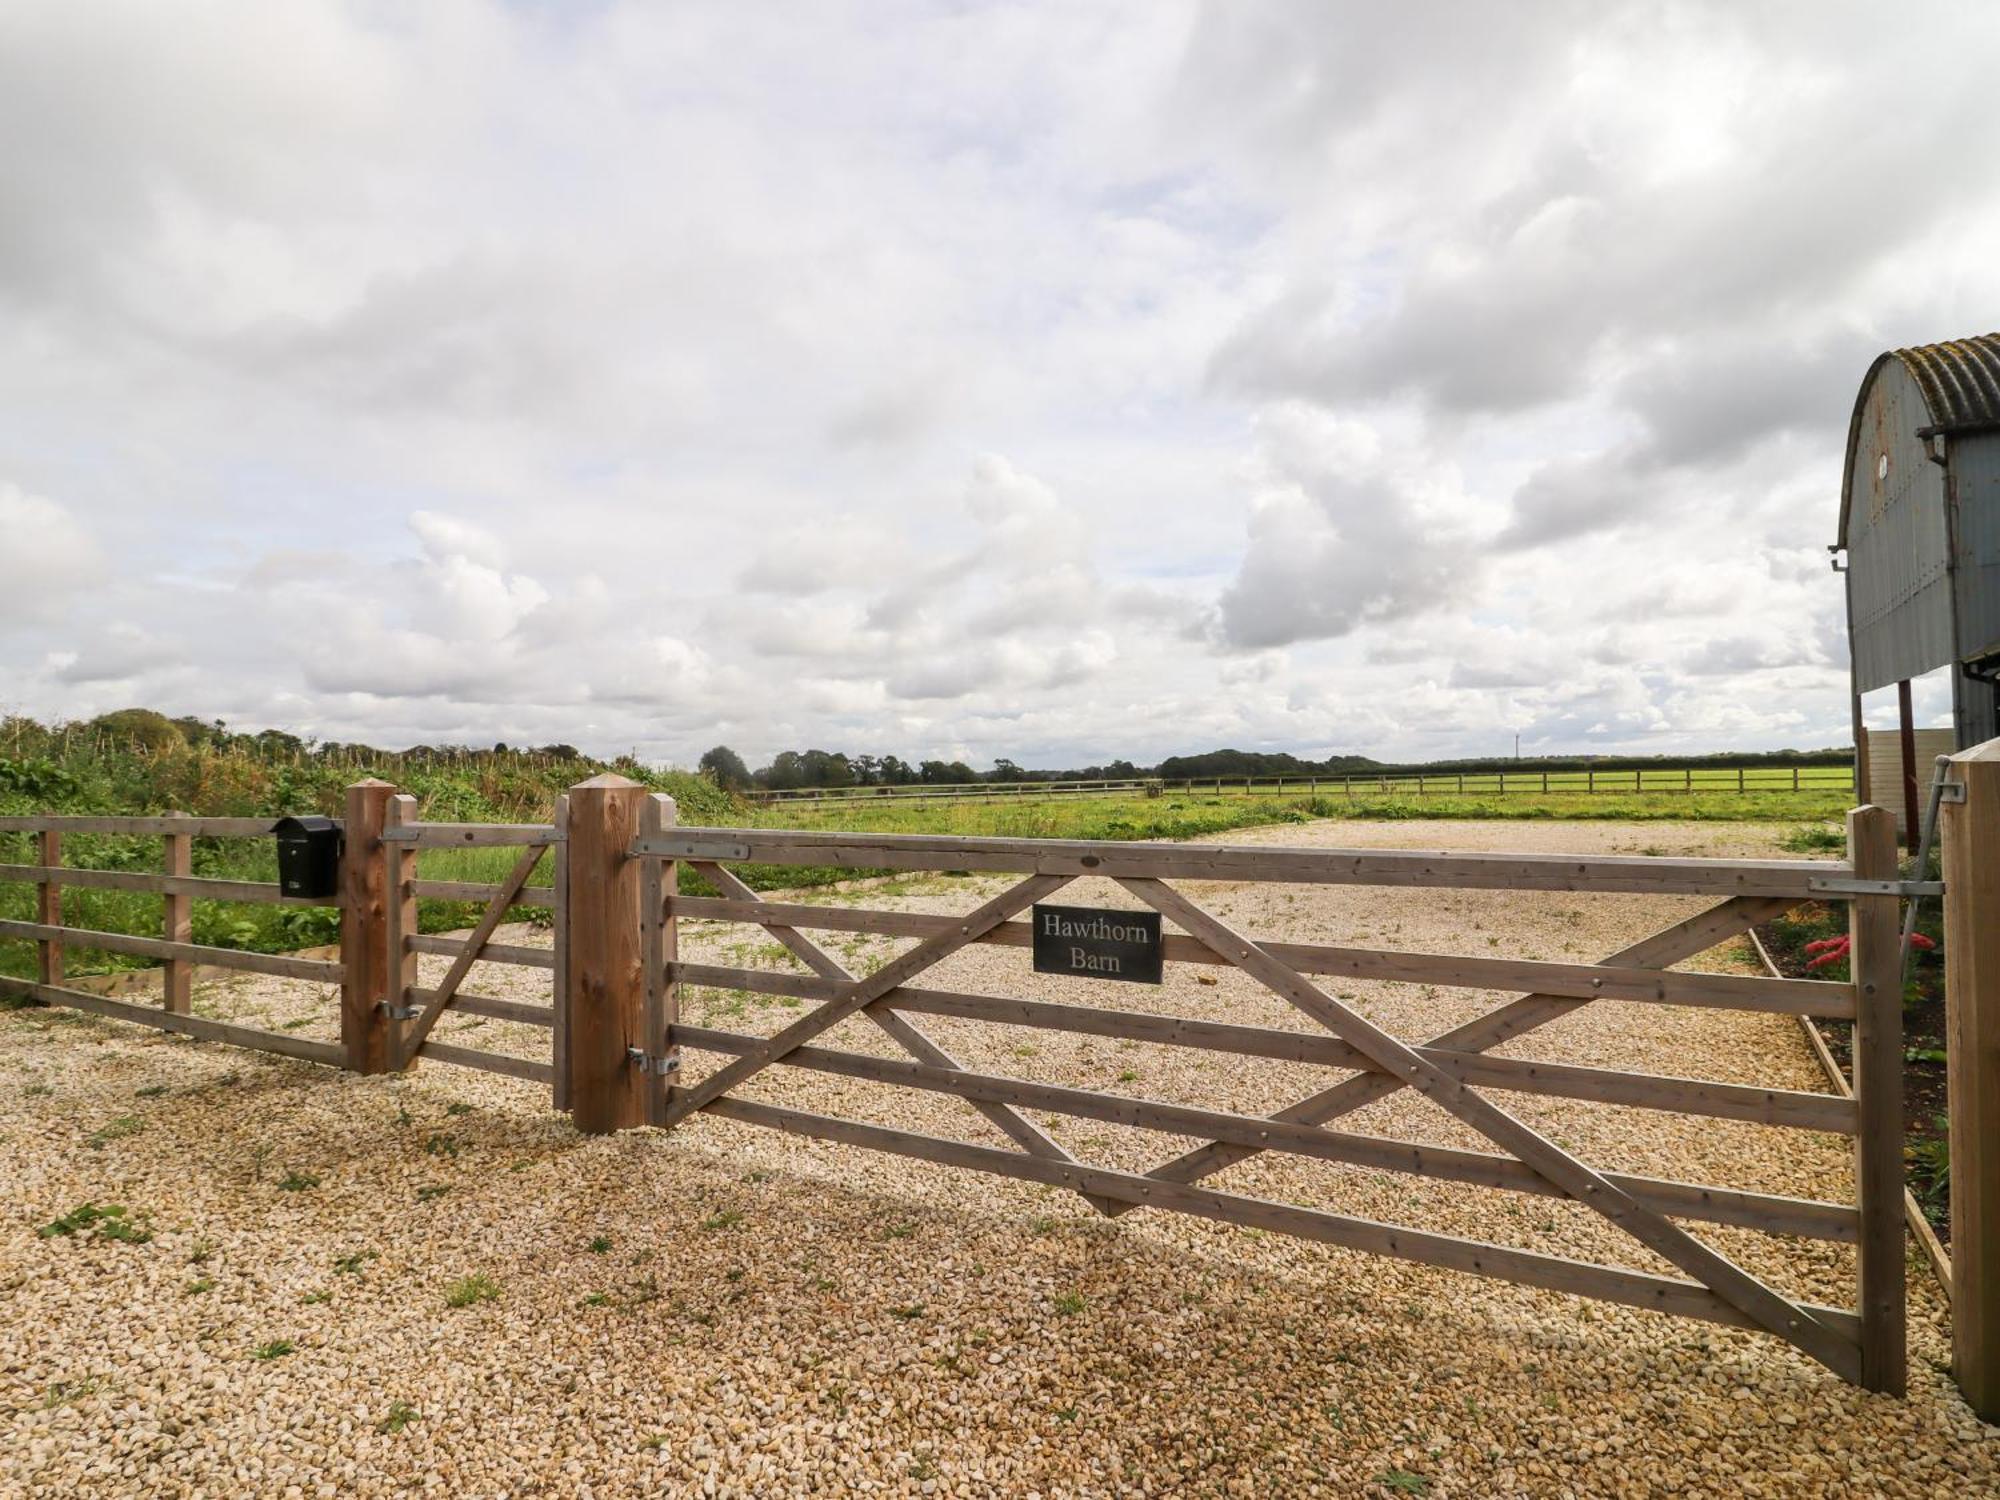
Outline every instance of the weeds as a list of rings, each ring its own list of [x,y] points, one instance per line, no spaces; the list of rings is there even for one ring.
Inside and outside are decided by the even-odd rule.
[[[446,1306],[456,1309],[468,1307],[480,1303],[496,1301],[500,1295],[500,1287],[492,1279],[482,1274],[475,1274],[460,1279],[449,1288],[446,1295]]]
[[[387,1413],[376,1425],[376,1432],[387,1435],[393,1435],[401,1432],[414,1421],[418,1420],[420,1415],[415,1407],[403,1400],[396,1400],[391,1403]]]
[[[114,1118],[86,1137],[86,1145],[93,1150],[102,1149],[107,1143],[137,1134],[145,1130],[145,1121],[137,1115],[128,1115]]]
[[[86,1202],[41,1228],[37,1235],[44,1239],[87,1234],[91,1237],[133,1244],[145,1244],[153,1238],[152,1233],[131,1216],[124,1205],[110,1204],[101,1206]]]
[[[278,1359],[295,1352],[296,1347],[292,1340],[278,1339],[261,1344],[252,1351],[253,1358],[266,1362]]]

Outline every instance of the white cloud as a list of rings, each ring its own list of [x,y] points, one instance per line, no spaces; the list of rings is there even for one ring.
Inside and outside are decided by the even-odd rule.
[[[27,493],[17,485],[0,481],[0,537],[5,539],[7,556],[4,586],[0,586],[0,623],[42,619],[61,614],[74,592],[88,584],[100,562],[100,552],[94,538],[68,509],[49,499]]]
[[[321,0],[160,7],[89,0],[0,11],[0,132],[33,145],[0,163],[0,704],[54,716],[140,703],[345,739],[570,742],[688,760],[725,735],[754,757],[792,743],[1047,763],[1150,757],[1222,743],[1405,756],[1488,749],[1836,742],[1846,736],[1839,583],[1824,569],[1852,389],[1877,350],[1987,329],[2000,302],[2000,156],[1984,148],[2000,16],[1946,7],[1891,28],[1860,3],[1622,7],[1143,3],[863,7],[518,7],[487,0],[390,14]]]

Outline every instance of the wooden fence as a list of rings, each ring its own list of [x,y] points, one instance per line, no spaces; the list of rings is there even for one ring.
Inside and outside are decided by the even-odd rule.
[[[544,1082],[585,1131],[676,1125],[699,1113],[1074,1190],[1106,1216],[1148,1205],[1605,1300],[1769,1332],[1868,1388],[1899,1392],[1905,1383],[1899,879],[1892,815],[1872,806],[1850,814],[1848,860],[1738,860],[1248,847],[678,827],[673,802],[612,774],[575,786],[546,826],[426,823],[392,786],[365,781],[348,792],[339,962],[245,953],[187,942],[191,900],[283,900],[277,887],[187,875],[188,838],[263,836],[261,820],[0,817],[0,829],[38,835],[38,863],[0,866],[0,877],[38,887],[38,922],[0,922],[0,936],[36,944],[37,979],[0,981],[1,992],[366,1072],[392,1072],[423,1058]],[[1185,880],[1707,896],[1715,905],[1588,964],[1272,941],[1237,929],[1171,882]],[[1081,878],[1113,881],[1121,915],[1158,916],[1164,964],[1237,967],[1320,1025],[1304,1032],[1086,1004],[922,987],[924,972],[972,943],[1032,947],[1027,911]],[[1856,1025],[1854,1097],[1492,1055],[1495,1048],[1602,999],[1849,1019]],[[1681,1273],[1663,1276],[1280,1203],[1202,1185],[1222,1168],[1266,1150],[1572,1201],[1599,1212]],[[1559,1097],[1840,1134],[1856,1141],[1858,1199],[1846,1204],[1604,1170],[1583,1161],[1495,1102],[1494,1093]],[[967,1070],[913,1017],[957,1018],[1322,1065],[1346,1075],[1267,1117]],[[1951,991],[1969,1071],[1989,1069],[2000,1028],[2000,966],[1991,896],[2000,859],[2000,741],[1946,824],[1951,952],[1979,955]],[[977,1108],[1017,1149],[937,1137],[745,1097],[742,1086],[772,1068],[799,1068],[953,1096]],[[1020,877],[969,912],[943,915],[761,898],[734,869],[744,863],[880,871],[980,871]],[[1675,966],[1809,900],[1851,903],[1852,982],[1685,971]],[[198,963],[340,985],[342,1043],[317,1042],[190,1015],[188,966]],[[1683,1226],[1692,1221],[1856,1245],[1858,1284],[1853,1308],[1802,1303],[1756,1279]],[[1315,981],[1318,975],[1509,991],[1517,998],[1439,1035],[1410,1041],[1388,1034]],[[1987,1339],[2000,1332],[1984,1258],[2000,1241],[1991,1140],[1961,1144],[1954,1124],[1954,1202],[1972,1209],[1954,1237],[1960,1316]],[[1138,1173],[1079,1162],[1026,1112],[1114,1122],[1204,1142]],[[1446,1148],[1337,1129],[1342,1117],[1410,1087],[1481,1135],[1492,1150]],[[169,968],[159,1008],[110,1000],[64,984],[64,942],[162,958]],[[680,986],[709,985],[812,1002],[812,1008],[771,1037],[682,1023]],[[58,892],[66,883],[160,892],[160,937],[82,931],[62,925]],[[745,923],[771,936],[800,966],[782,969],[682,961],[677,936],[683,918]],[[546,1063],[440,1044],[431,1029],[451,1009],[549,1028]],[[62,837],[67,831],[159,836],[166,854],[161,874],[78,870],[63,863]],[[427,848],[519,848],[508,878],[492,883],[422,880],[416,867]],[[526,965],[551,972],[553,1004],[542,1008],[465,989],[476,962]],[[880,968],[858,975],[808,933],[868,933],[915,941]],[[468,936],[423,936],[415,922],[419,899],[486,902]],[[865,1017],[903,1049],[907,1061],[827,1047],[819,1039],[849,1017]],[[504,913],[525,904],[552,910],[554,949],[494,943]],[[1974,1342],[1960,1369],[1991,1381],[2000,1343]],[[1993,1074],[1972,1071],[1976,1119],[1995,1114]],[[453,960],[439,984],[421,985],[416,960],[425,953]],[[551,885],[528,884],[547,851],[555,851]],[[681,894],[683,866],[717,894]],[[713,1059],[697,1077],[688,1055]]]
[[[821,806],[861,802],[916,806],[1168,795],[1325,797],[1349,800],[1391,796],[1631,795],[1636,793],[1749,795],[1851,791],[1855,774],[1850,766],[1704,767],[1413,773],[1387,772],[1374,775],[1156,778],[849,786],[746,791],[743,795],[759,804]]]

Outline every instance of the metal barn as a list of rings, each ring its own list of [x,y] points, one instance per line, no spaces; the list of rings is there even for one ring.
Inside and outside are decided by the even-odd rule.
[[[1999,736],[2000,675],[2000,333],[1886,352],[1871,365],[1857,395],[1847,446],[1836,556],[1844,550],[1856,750],[1862,752],[1861,694],[1899,684],[1907,776],[1912,780],[1909,681],[1941,667],[1953,667],[1954,732],[1959,749]]]

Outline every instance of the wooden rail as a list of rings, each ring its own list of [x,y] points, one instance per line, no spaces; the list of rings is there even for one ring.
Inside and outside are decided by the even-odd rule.
[[[1814,882],[1853,876],[1852,866],[1836,861],[1710,859],[1364,849],[1288,849],[1265,846],[971,837],[905,834],[839,834],[826,831],[688,827],[635,841],[632,853],[645,857],[877,870],[968,870],[1053,875],[1371,885],[1402,888],[1508,889],[1785,897],[1800,901],[1817,898]]]

